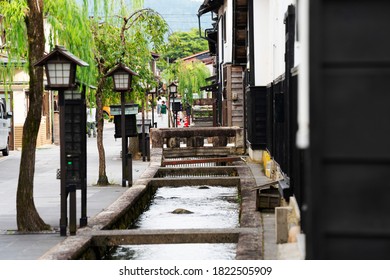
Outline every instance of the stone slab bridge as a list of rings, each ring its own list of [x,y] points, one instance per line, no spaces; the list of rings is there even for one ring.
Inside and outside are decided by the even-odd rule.
[[[153,148],[163,148],[163,153],[162,166],[190,164],[215,163],[222,165],[240,160],[239,156],[245,154],[244,132],[242,128],[236,127],[190,127],[188,128],[163,128],[151,130],[151,140]]]

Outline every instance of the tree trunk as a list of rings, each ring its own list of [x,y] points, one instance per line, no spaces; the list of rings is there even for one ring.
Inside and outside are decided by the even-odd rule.
[[[109,183],[108,178],[106,174],[106,169],[105,152],[103,144],[103,137],[104,119],[103,114],[102,93],[105,82],[106,77],[102,77],[98,85],[96,94],[97,116],[97,145],[99,157],[99,171],[97,185],[105,186],[110,184]]]
[[[33,64],[44,55],[44,44],[45,42],[43,24],[43,0],[27,0],[29,9],[26,19],[29,55],[29,73],[30,77],[29,86],[29,108],[23,129],[22,148],[20,167],[17,192],[17,225],[19,231],[26,232],[47,230],[51,227],[43,222],[37,211],[34,203],[33,194],[33,185],[35,169],[36,143],[38,133],[41,120],[42,108],[43,84],[43,67],[34,68]]]
[[[130,154],[131,152],[133,160],[139,160],[141,157],[140,153],[139,140],[138,136],[134,136],[136,137],[129,137],[129,143],[128,148]]]

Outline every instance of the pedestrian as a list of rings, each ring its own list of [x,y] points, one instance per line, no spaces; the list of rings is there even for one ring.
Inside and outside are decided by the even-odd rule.
[[[157,113],[160,117],[161,115],[161,110],[162,100],[160,96],[157,98]]]
[[[187,102],[186,103],[186,110],[185,108],[187,120],[188,124],[188,126],[191,122],[190,117],[191,119],[191,113],[192,109],[191,105]]]
[[[162,100],[160,111],[160,115],[165,115],[167,112],[167,107],[164,100],[163,102]]]
[[[167,113],[167,108],[166,104],[164,100],[162,100],[160,111],[161,120],[164,124],[166,120],[166,117],[165,117]]]
[[[89,105],[87,108],[87,131],[88,137],[91,137],[91,133],[95,139],[96,137],[96,108],[95,108],[92,103],[91,108]]]

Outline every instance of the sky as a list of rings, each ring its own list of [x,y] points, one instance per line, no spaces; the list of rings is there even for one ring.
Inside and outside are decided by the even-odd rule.
[[[144,7],[151,8],[160,13],[167,22],[170,27],[171,32],[180,31],[188,31],[192,28],[199,28],[197,13],[200,6],[205,0],[144,0]],[[205,15],[201,17],[201,25],[202,29],[209,28],[211,27],[211,21],[209,15]]]
[[[197,28],[199,27],[197,14],[200,6],[205,0],[144,0],[144,8],[150,8],[154,10],[160,14],[164,18],[168,24],[170,28],[170,33],[178,31],[188,31],[193,28]],[[206,14],[201,17],[201,29],[211,28],[211,14]],[[90,7],[93,7],[93,0],[89,0]],[[80,4],[82,4],[83,0],[75,0]],[[124,0],[125,3],[131,3],[131,0]]]

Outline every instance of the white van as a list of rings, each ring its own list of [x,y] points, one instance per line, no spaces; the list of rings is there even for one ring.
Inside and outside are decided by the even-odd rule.
[[[2,152],[3,156],[8,156],[9,154],[9,141],[10,125],[9,118],[12,117],[12,113],[6,111],[6,106],[4,100],[0,98],[0,151]]]

